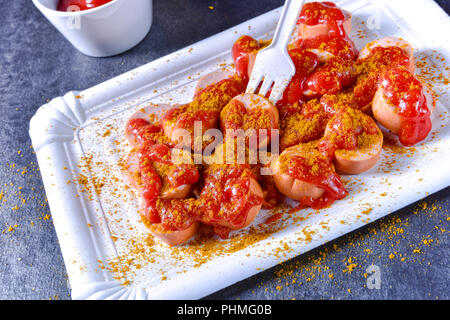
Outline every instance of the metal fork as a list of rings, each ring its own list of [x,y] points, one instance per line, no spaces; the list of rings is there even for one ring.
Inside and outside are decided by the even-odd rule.
[[[274,104],[281,98],[286,87],[295,73],[296,69],[288,53],[287,46],[293,29],[296,23],[303,5],[304,0],[286,0],[274,35],[271,44],[266,48],[262,50],[257,54],[253,70],[246,90],[247,93],[254,93],[264,77],[262,85],[259,91],[260,96],[265,96],[272,86],[273,86],[269,100]]]

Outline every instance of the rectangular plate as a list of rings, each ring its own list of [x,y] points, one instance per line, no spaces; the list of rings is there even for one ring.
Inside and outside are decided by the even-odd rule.
[[[128,149],[123,133],[124,122],[135,110],[151,103],[184,103],[190,101],[196,80],[206,73],[223,68],[231,68],[230,47],[241,34],[248,34],[259,39],[269,39],[275,28],[281,10],[277,9],[101,84],[81,92],[70,92],[63,97],[56,98],[40,108],[30,122],[30,133],[39,163],[54,223],[67,269],[74,299],[193,299],[202,297],[312,249],[403,207],[450,185],[450,171],[447,163],[450,158],[449,107],[448,63],[450,56],[449,38],[440,36],[443,30],[450,30],[449,17],[432,0],[402,1],[381,1],[349,0],[336,3],[353,14],[353,29],[352,36],[359,49],[367,42],[383,36],[403,37],[414,46],[419,75],[425,78],[439,96],[432,132],[426,141],[412,148],[402,148],[391,142],[385,146],[379,164],[367,173],[356,176],[342,176],[350,193],[348,197],[335,203],[329,208],[318,211],[307,209],[284,215],[282,219],[270,225],[260,224],[269,214],[263,211],[249,228],[232,233],[231,239],[195,239],[188,244],[172,248],[163,245],[149,235],[138,216],[137,198],[125,184],[120,165]],[[163,109],[155,107],[155,114]]]

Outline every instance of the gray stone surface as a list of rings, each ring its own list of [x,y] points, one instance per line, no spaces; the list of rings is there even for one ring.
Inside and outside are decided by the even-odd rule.
[[[28,132],[28,123],[37,108],[49,99],[63,94],[70,90],[82,90],[160,57],[282,5],[283,0],[213,1],[183,0],[154,0],[154,23],[148,36],[136,47],[121,55],[104,59],[86,57],[75,50],[45,19],[34,7],[30,0],[0,0],[0,234],[0,299],[70,299],[66,273]],[[412,205],[381,220],[279,266],[261,273],[207,297],[213,299],[449,299],[449,242],[448,238],[450,187],[416,204]],[[365,269],[372,264],[379,266],[381,274],[381,288],[371,290],[366,286]],[[439,0],[440,4],[448,11],[448,0]],[[214,6],[214,11],[207,7]]]

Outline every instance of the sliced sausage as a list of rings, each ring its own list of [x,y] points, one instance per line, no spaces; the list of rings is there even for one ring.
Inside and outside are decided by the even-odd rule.
[[[380,134],[375,142],[371,147],[363,148],[358,148],[355,150],[346,150],[344,149],[336,150],[335,155],[334,163],[337,170],[343,173],[350,174],[359,174],[369,170],[377,163],[380,157],[383,143],[383,136],[380,132]]]
[[[248,76],[250,79],[254,66],[256,60],[257,52],[253,52],[248,54],[247,53],[248,65],[247,69],[248,75]]]
[[[376,120],[380,122],[383,126],[391,131],[396,134],[400,131],[401,123],[401,119],[397,112],[398,108],[390,103],[385,96],[383,92],[383,88],[381,85],[377,90],[375,94],[374,98],[372,102],[372,108],[373,114]],[[427,102],[427,106],[431,113],[433,113],[436,103],[435,96],[430,88],[426,83],[422,82],[423,88],[423,93],[425,96]]]
[[[306,39],[313,38],[329,34],[331,30],[330,25],[326,24],[308,25],[299,22],[298,27],[298,34],[300,39]],[[347,36],[351,33],[352,27],[352,16],[350,12],[343,10],[341,11],[344,13],[345,19],[343,23],[343,28]]]
[[[174,246],[179,245],[186,242],[196,234],[200,224],[199,222],[193,222],[190,226],[183,230],[171,231],[163,230],[162,225],[157,223],[155,224],[151,224],[144,215],[145,209],[144,210],[145,205],[143,200],[140,205],[141,218],[148,229],[153,236],[159,239],[164,243],[170,246]]]
[[[228,222],[224,220],[218,223],[219,225],[235,230],[239,229],[244,228],[251,224],[261,209],[262,205],[263,204],[259,204],[259,205],[252,206],[249,210],[247,214],[246,220],[243,225],[239,227],[235,227],[231,224]],[[247,198],[251,197],[253,195],[263,199],[264,195],[262,189],[258,182],[254,179],[250,177],[250,182],[249,193],[247,194]]]
[[[155,119],[155,111],[158,110],[168,109],[177,107],[180,105],[159,104],[157,105],[151,105],[141,108],[137,110],[130,116],[125,125],[125,135],[128,142],[133,146],[137,145],[137,142],[133,133],[133,129],[130,126],[131,121],[138,119],[142,119],[142,123],[148,122],[149,125],[153,123]]]
[[[217,234],[222,237],[226,236],[230,230],[238,230],[250,224],[261,209],[264,199],[264,194],[251,167],[247,164],[212,164],[204,171],[205,182],[197,202],[199,203],[198,220],[205,224],[213,226]]]
[[[235,64],[235,69],[238,76],[245,81],[249,81],[248,80],[251,74],[256,56],[256,54],[261,47],[261,44],[255,39],[247,35],[243,35],[233,45],[231,52],[231,54]]]
[[[137,149],[133,148],[128,154],[125,160],[124,169],[126,180],[128,185],[133,188],[138,192],[142,192],[141,184],[139,180],[139,171],[140,173],[139,162],[137,156]],[[174,188],[163,188],[163,189],[160,195],[160,199],[182,199],[187,197],[190,192],[192,188],[192,184],[184,184]]]
[[[221,127],[225,134],[225,135],[229,135],[231,130],[244,129],[242,130],[254,129],[256,134],[258,135],[258,148],[263,148],[269,144],[272,129],[278,129],[279,119],[278,109],[267,99],[256,94],[245,93],[235,97],[222,109],[220,116]],[[266,135],[262,140],[259,136],[259,130],[263,129],[267,130]]]
[[[401,120],[399,116],[396,111],[397,107],[389,103],[383,93],[383,88],[379,87],[376,92],[372,102],[372,109],[375,119],[380,122],[383,126],[391,131],[396,134],[399,132],[401,125]]]
[[[199,139],[207,129],[216,128],[219,120],[220,112],[228,103],[231,99],[245,90],[244,82],[237,76],[233,76],[208,86],[197,94],[191,102],[171,109],[166,112],[162,118],[162,124],[165,135],[170,138],[173,144],[177,144],[180,147],[195,147],[194,139]],[[198,123],[201,127],[201,130],[195,130]]]
[[[162,120],[163,133],[169,138],[171,142],[181,148],[184,147],[192,147],[194,143],[194,126],[197,121],[201,123],[201,136],[207,129],[216,128],[218,123],[218,111],[212,110],[206,110],[194,113],[188,111],[186,112],[182,110],[189,105],[180,105],[182,106],[177,106],[169,110],[164,116]],[[182,124],[179,118],[175,119],[171,119],[172,113],[180,112],[181,116],[186,124]]]
[[[149,229],[152,234],[166,244],[170,246],[174,246],[179,245],[186,242],[196,234],[199,227],[200,223],[194,221],[188,229],[173,231],[169,231],[161,230],[158,224],[152,224]]]
[[[307,77],[304,95],[309,96],[321,96],[325,94],[333,94],[337,93],[343,89],[352,85],[357,80],[357,69],[353,60],[345,60],[338,57],[334,57],[318,68]]]
[[[408,70],[412,73],[414,73],[415,67],[415,60],[412,46],[406,41],[402,39],[398,38],[389,37],[385,37],[376,40],[369,43],[361,50],[357,59],[361,60],[365,58],[370,54],[371,50],[377,47],[399,47],[405,52],[409,59],[409,63]]]
[[[194,90],[194,96],[195,96],[202,90],[208,86],[216,83],[220,81],[228,78],[232,76],[233,72],[226,70],[220,70],[222,71],[217,71],[209,73],[199,79]]]
[[[329,36],[325,35],[310,39],[303,40],[299,41],[299,48],[309,51],[313,53],[318,57],[319,61],[323,63],[329,61],[332,57],[337,57],[341,58],[345,60],[355,60],[358,55],[358,52],[355,45],[351,39],[338,36]]]
[[[335,168],[342,173],[351,174],[358,174],[366,171],[373,167],[379,159],[381,153],[383,142],[383,134],[371,117],[358,110],[349,108],[344,111],[338,112],[328,123],[325,130],[324,136],[318,149],[325,150],[334,160]]]
[[[299,154],[307,156],[309,151],[307,151],[304,149],[302,144],[298,144],[283,151],[281,155],[274,161],[272,162],[271,167],[273,174],[274,179],[277,189],[283,194],[294,200],[301,200],[305,198],[310,198],[317,199],[321,197],[324,193],[325,189],[311,183],[307,182],[294,178],[282,170],[280,162],[280,157],[290,154],[294,155]]]

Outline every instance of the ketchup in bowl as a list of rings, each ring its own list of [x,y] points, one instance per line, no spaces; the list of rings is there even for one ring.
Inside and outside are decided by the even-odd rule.
[[[68,11],[68,9],[72,6],[77,6],[81,11],[90,9],[98,7],[112,1],[113,0],[60,0],[58,4],[57,10],[60,11]]]

